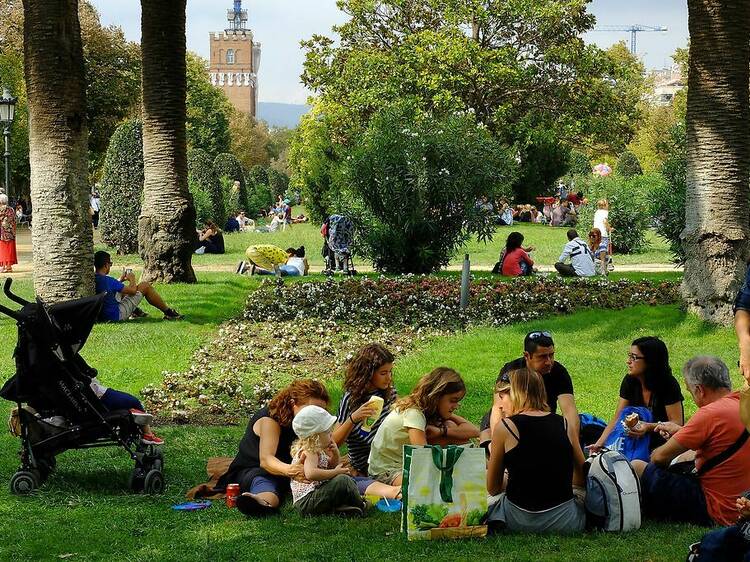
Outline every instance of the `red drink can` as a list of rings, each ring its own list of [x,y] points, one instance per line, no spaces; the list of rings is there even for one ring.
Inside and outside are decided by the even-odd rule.
[[[226,490],[226,506],[229,508],[236,508],[237,498],[240,493],[240,488],[239,484],[233,483],[227,485]]]

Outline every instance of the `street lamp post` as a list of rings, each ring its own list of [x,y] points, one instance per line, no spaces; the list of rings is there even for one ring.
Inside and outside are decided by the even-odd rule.
[[[10,128],[14,119],[15,113],[15,106],[18,98],[12,97],[8,89],[4,87],[2,98],[0,98],[0,122],[3,126],[4,146],[5,192],[10,198]]]

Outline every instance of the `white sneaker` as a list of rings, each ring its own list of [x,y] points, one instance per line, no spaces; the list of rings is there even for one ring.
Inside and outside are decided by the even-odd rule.
[[[236,269],[236,274],[242,275],[245,271],[247,266],[245,261],[240,261]]]
[[[196,249],[194,253],[200,255],[204,254],[205,252],[205,248],[206,247],[202,246],[197,249]]]

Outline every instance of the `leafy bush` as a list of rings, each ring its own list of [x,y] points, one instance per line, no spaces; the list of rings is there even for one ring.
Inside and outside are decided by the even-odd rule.
[[[547,132],[535,132],[533,138],[522,151],[518,177],[513,186],[513,191],[516,201],[522,203],[534,201],[537,196],[553,194],[555,181],[568,171],[570,150],[556,139],[550,137],[551,133]]]
[[[513,178],[513,159],[471,115],[455,115],[440,119],[414,115],[410,109],[404,106],[386,109],[374,117],[367,131],[353,149],[346,168],[346,199],[340,207],[354,218],[358,228],[358,247],[373,263],[377,270],[395,273],[430,273],[447,264],[457,248],[474,234],[486,239],[494,232],[494,225],[476,204],[480,197],[507,195]]]
[[[617,253],[637,253],[647,249],[646,232],[650,225],[649,199],[656,185],[664,179],[658,174],[649,174],[626,179],[617,175],[603,178],[595,177],[581,178],[578,185],[584,192],[589,200],[589,204],[581,208],[579,224],[586,229],[593,227],[593,216],[599,199],[607,199],[610,205],[609,222],[613,229],[611,241]]]
[[[257,217],[263,212],[267,211],[274,201],[273,195],[269,187],[264,184],[256,184],[254,186],[249,199],[248,208],[248,217]]]
[[[101,184],[99,189],[102,201],[100,223],[102,240],[109,246],[115,248],[118,254],[135,253],[138,249],[138,219],[141,207],[144,179],[144,172],[142,138],[142,124],[138,121],[134,120],[125,122],[117,128],[111,139],[105,159]]]
[[[254,184],[258,184],[269,185],[269,177],[268,170],[264,167],[260,165],[255,165],[250,169],[248,174],[250,178]]]
[[[193,179],[189,177],[189,189],[193,197],[195,209],[196,209],[196,226],[202,227],[208,219],[214,220],[213,207],[211,198],[207,192],[203,190],[201,186]]]
[[[639,161],[635,154],[628,150],[625,150],[620,156],[615,167],[615,172],[624,178],[629,179],[643,174],[643,170]]]
[[[661,171],[666,182],[658,184],[651,194],[651,213],[654,219],[657,232],[669,241],[670,249],[676,262],[680,263],[684,262],[685,254],[681,244],[680,235],[685,226],[686,168],[686,133],[684,123],[680,123],[673,127],[668,138],[659,147],[666,155]]]
[[[222,184],[225,202],[226,216],[234,216],[237,210],[242,209],[247,211],[249,204],[249,196],[246,182],[242,167],[239,161],[233,154],[227,153],[223,153],[218,155],[214,161],[214,168]],[[240,181],[240,188],[238,192],[233,192],[233,185],[235,181]]]
[[[284,197],[289,186],[289,177],[273,168],[268,168],[267,172],[268,184],[272,193],[274,198],[281,196]]]
[[[592,165],[587,155],[580,151],[576,150],[572,150],[569,155],[568,162],[568,174],[573,176],[582,175],[587,176],[592,174]]]
[[[189,183],[193,185],[194,197],[196,191],[200,191],[206,194],[210,201],[211,214],[210,218],[219,225],[223,226],[226,220],[226,214],[223,191],[221,183],[218,178],[211,159],[207,152],[201,149],[194,149],[188,152],[188,163]]]

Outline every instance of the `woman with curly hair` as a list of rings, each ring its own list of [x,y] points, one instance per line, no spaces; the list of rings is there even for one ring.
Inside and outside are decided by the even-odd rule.
[[[292,427],[293,417],[305,406],[314,405],[326,408],[331,400],[324,385],[318,381],[307,379],[295,381],[282,390],[250,419],[245,434],[239,444],[239,451],[227,471],[218,481],[217,488],[224,488],[231,483],[239,483],[241,494],[237,500],[237,508],[246,515],[267,515],[275,512],[289,490],[289,479],[305,479],[302,464],[292,464],[291,447],[296,437]]]
[[[387,348],[377,342],[363,346],[348,364],[343,385],[344,394],[341,399],[338,411],[338,424],[333,433],[335,441],[340,445],[346,442],[348,449],[349,463],[358,476],[366,476],[368,472],[368,459],[372,442],[383,421],[388,415],[397,397],[393,382],[393,370],[394,356]],[[383,399],[382,412],[368,430],[362,428],[363,422],[368,418],[377,415],[377,408],[371,401],[374,396]]]
[[[369,458],[369,473],[372,478],[384,483],[399,486],[402,480],[402,446],[409,444],[416,445],[435,444],[444,445],[465,443],[479,435],[479,429],[468,421],[454,414],[466,393],[466,387],[460,375],[455,370],[445,367],[439,367],[422,377],[410,394],[396,402],[393,409],[382,423],[373,441]]]

